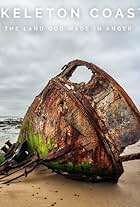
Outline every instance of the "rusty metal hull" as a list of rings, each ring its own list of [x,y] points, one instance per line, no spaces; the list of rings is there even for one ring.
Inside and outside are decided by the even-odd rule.
[[[26,140],[31,151],[36,151],[40,157],[48,167],[53,169],[58,173],[64,174],[68,176],[88,180],[96,180],[97,178],[110,179],[116,183],[123,171],[122,163],[120,158],[120,154],[124,149],[125,147],[138,141],[140,133],[140,114],[133,102],[117,82],[104,71],[95,65],[94,64],[79,60],[74,60],[63,67],[63,71],[57,76],[49,81],[48,85],[44,89],[36,98],[28,110],[23,122],[18,141],[19,144]],[[79,84],[71,82],[69,79],[72,74],[78,66],[83,66],[92,71],[92,75],[91,80],[87,83],[83,83]]]

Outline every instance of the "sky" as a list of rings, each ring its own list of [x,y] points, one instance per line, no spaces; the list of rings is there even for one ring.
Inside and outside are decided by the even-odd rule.
[[[34,19],[28,20],[23,18],[19,19],[0,19],[0,116],[15,116],[24,117],[25,113],[35,97],[47,85],[48,81],[59,73],[63,65],[74,59],[82,59],[96,64],[110,74],[113,78],[119,82],[121,86],[125,89],[138,108],[140,108],[140,97],[139,93],[140,83],[140,56],[140,37],[139,18],[138,14],[133,20],[127,18],[115,20],[114,18],[106,19],[102,18],[96,19],[89,18],[88,11],[94,7],[101,9],[108,7],[114,11],[119,7],[125,10],[130,7],[137,8],[140,6],[136,0],[120,1],[122,0],[115,1],[109,0],[93,1],[75,0],[67,1],[59,0],[54,2],[53,0],[45,1],[47,0],[25,0],[20,2],[17,0],[13,1],[9,0],[0,0],[0,7],[7,7],[11,8],[16,7],[26,8],[32,9],[36,7],[45,8],[45,7],[64,8],[68,10],[72,7],[81,9],[82,13],[79,19],[70,19],[72,18],[59,19],[56,15],[51,19],[44,17],[38,20]],[[89,26],[89,31],[85,32],[70,31],[56,32],[33,32],[17,31],[19,32],[4,31],[3,28],[8,25],[17,25],[22,28],[25,26],[43,25],[44,27],[49,25],[54,26],[64,25],[66,27],[75,25],[80,26]],[[100,32],[95,29],[98,25],[103,27],[117,25],[132,26],[132,32],[108,32],[104,31]],[[82,80],[82,78],[88,77],[87,71],[79,73],[79,79]]]

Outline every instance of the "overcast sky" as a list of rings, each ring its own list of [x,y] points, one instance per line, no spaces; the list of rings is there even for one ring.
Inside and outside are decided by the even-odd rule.
[[[63,7],[68,10],[72,7],[80,7],[82,14],[79,20],[72,20],[68,18],[62,21],[55,16],[52,20],[45,18],[38,20],[33,19],[29,21],[23,19],[19,20],[5,19],[0,19],[0,91],[0,116],[5,115],[11,115],[23,117],[28,107],[32,102],[34,98],[45,86],[50,79],[60,72],[61,67],[72,59],[83,59],[98,65],[114,77],[123,87],[136,104],[139,109],[140,107],[140,96],[139,92],[140,84],[140,39],[139,16],[132,20],[123,19],[115,21],[114,19],[106,20],[102,18],[95,20],[91,19],[87,14],[90,8],[94,7],[103,8],[108,7],[114,9],[121,6],[124,10],[130,7],[139,8],[138,1],[130,0],[123,2],[121,0],[115,1],[94,1],[94,5],[91,1],[77,0],[65,1],[61,0],[57,1],[35,0],[25,0],[20,3],[16,0],[12,4],[11,0],[0,0],[0,7],[6,6],[11,7],[27,7],[32,9],[35,7],[52,7],[59,8]],[[21,31],[17,32],[6,32],[2,30],[4,25],[11,25],[18,25],[21,27],[24,25],[35,25],[35,24],[47,26],[48,25],[76,25],[89,25],[93,30],[86,32],[25,32]],[[98,32],[93,29],[99,25],[131,25],[133,29],[131,32]],[[81,74],[81,78],[87,75],[86,72]]]

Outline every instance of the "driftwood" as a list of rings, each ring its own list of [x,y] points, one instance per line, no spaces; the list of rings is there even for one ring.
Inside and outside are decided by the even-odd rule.
[[[140,114],[136,107],[130,98],[118,83],[108,74],[94,64],[79,60],[75,60],[70,62],[62,68],[62,72],[58,75],[50,80],[48,84],[40,94],[35,99],[25,115],[17,143],[14,144],[5,155],[5,160],[1,163],[0,170],[1,174],[7,174],[1,177],[1,181],[15,172],[25,169],[24,173],[18,176],[19,177],[26,175],[34,169],[37,165],[43,164],[57,173],[71,178],[95,182],[102,181],[110,181],[116,183],[123,172],[122,161],[132,160],[140,158],[140,154],[138,154],[120,157],[120,155],[127,146],[135,143],[139,140],[140,132]],[[86,83],[72,83],[69,79],[78,66],[84,66],[92,72],[91,79]]]

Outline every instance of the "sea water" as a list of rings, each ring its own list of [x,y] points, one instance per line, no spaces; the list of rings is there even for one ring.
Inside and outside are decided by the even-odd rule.
[[[15,143],[17,140],[20,129],[21,123],[21,118],[16,117],[0,116],[0,150],[1,148],[5,143],[5,142],[9,140],[11,143]]]

